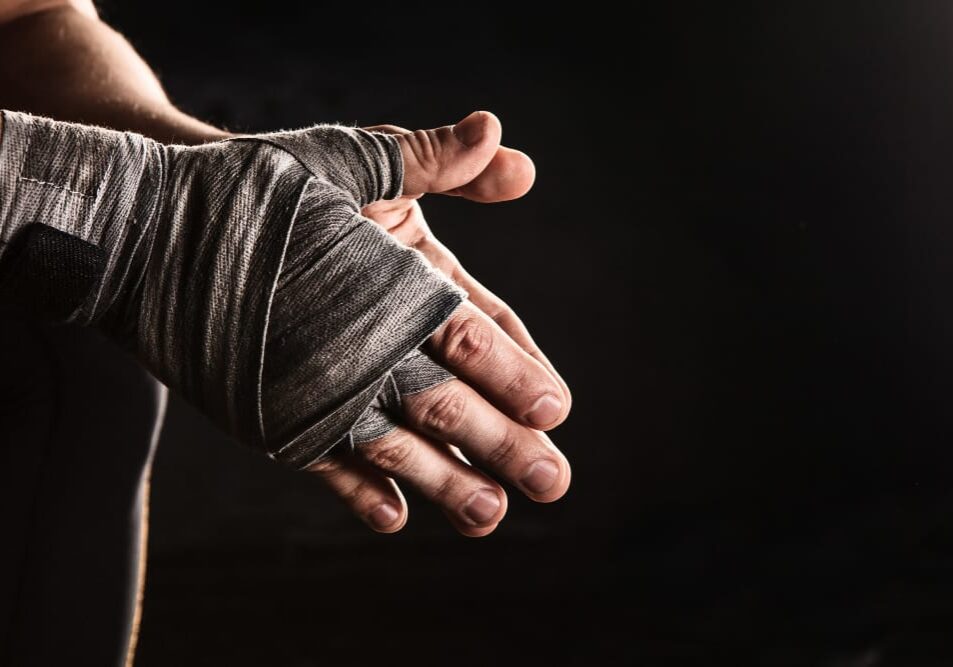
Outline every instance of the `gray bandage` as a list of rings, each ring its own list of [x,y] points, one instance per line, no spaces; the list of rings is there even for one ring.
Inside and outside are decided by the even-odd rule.
[[[335,125],[231,140],[198,147],[165,146],[136,135],[52,121],[5,111],[0,151],[0,298],[25,300],[59,320],[97,325],[130,349],[163,381],[241,440],[299,468],[317,460],[338,443],[364,442],[393,429],[402,394],[414,393],[452,377],[417,349],[465,298],[463,292],[434,270],[417,251],[404,247],[359,213],[364,204],[401,194],[402,157],[393,137]]]

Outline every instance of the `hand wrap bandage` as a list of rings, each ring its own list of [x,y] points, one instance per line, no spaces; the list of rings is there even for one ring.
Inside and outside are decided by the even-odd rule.
[[[390,431],[400,395],[420,391],[453,377],[417,349],[466,297],[464,293],[432,268],[417,251],[404,247],[359,213],[364,204],[401,195],[403,159],[394,137],[335,126],[241,138],[196,147],[166,146],[140,136],[5,112],[0,150],[0,300],[15,300],[60,321],[96,325],[133,352],[160,378],[238,439],[298,468],[316,461],[337,444],[368,441]]]

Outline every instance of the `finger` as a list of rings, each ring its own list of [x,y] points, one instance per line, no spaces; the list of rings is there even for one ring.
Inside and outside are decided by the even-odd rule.
[[[502,411],[520,423],[539,429],[547,430],[553,428],[563,421],[567,415],[568,406],[562,398],[562,389],[543,364],[525,351],[488,316],[470,302],[463,302],[425,344],[432,357],[477,389]]]
[[[533,339],[527,328],[513,310],[501,299],[485,287],[461,268],[455,281],[468,292],[470,300],[485,313],[525,351],[544,366],[558,385],[564,405],[564,412],[567,416],[572,407],[572,396],[568,385]]]
[[[408,513],[406,501],[394,481],[388,478],[361,461],[339,456],[331,456],[309,466],[307,470],[316,475],[342,500],[349,509],[375,531],[383,533],[393,533],[399,531],[406,524]]]
[[[535,181],[535,166],[530,157],[521,151],[503,146],[499,146],[487,165],[470,180],[441,191],[444,194],[463,197],[477,202],[486,203],[509,201],[523,196],[531,189]],[[393,125],[380,125],[364,128],[368,130],[400,135],[412,134],[409,130]],[[476,112],[453,127],[455,133],[459,133],[469,123],[479,123],[488,121],[476,115],[487,112]],[[426,190],[415,184],[408,187],[406,171],[404,193],[418,196],[425,192],[434,192],[435,190]],[[456,153],[456,159],[469,160],[472,156],[472,152],[464,150]],[[433,129],[431,133],[440,131]],[[441,137],[447,137],[445,132]]]
[[[397,239],[421,252],[433,266],[468,292],[469,299],[500,326],[515,342],[544,366],[559,386],[567,415],[571,407],[572,398],[567,384],[535,343],[523,323],[507,304],[467,273],[454,254],[431,233],[416,202],[395,200],[378,202],[366,208],[365,212]]]
[[[571,474],[568,462],[544,433],[523,426],[511,420],[497,410],[475,391],[459,380],[452,380],[425,391],[405,396],[403,400],[405,419],[410,426],[436,440],[453,443],[470,459],[489,468],[493,472],[522,489],[531,498],[540,502],[551,502],[564,495],[569,486]]]
[[[411,245],[427,228],[419,203],[415,201],[418,197],[403,197],[393,200],[383,200],[370,204],[362,209],[362,215],[372,220],[404,244]]]
[[[528,330],[513,310],[501,299],[484,286],[467,272],[449,249],[431,234],[426,234],[413,244],[434,266],[467,291],[470,301],[487,315],[525,351],[543,365],[558,385],[565,407],[564,411],[567,416],[571,408],[572,398],[568,385],[559,374],[553,365],[533,340]]]
[[[396,135],[403,155],[404,174],[403,193],[410,196],[430,192],[442,192],[460,187],[474,180],[491,163],[499,148],[502,129],[499,121],[494,115],[484,111],[477,111],[468,116],[456,125]]]
[[[469,182],[459,187],[443,192],[443,194],[458,196],[481,203],[491,203],[508,201],[522,197],[531,189],[535,181],[536,173],[535,166],[530,157],[521,151],[501,146],[485,169]]]
[[[414,488],[442,509],[460,533],[474,537],[483,536],[492,532],[505,514],[507,503],[506,494],[500,486],[485,475],[456,457],[447,447],[401,426],[381,438],[362,444],[355,449],[356,454],[380,472]]]

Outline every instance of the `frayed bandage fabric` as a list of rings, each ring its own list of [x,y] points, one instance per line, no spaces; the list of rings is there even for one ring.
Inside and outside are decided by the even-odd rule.
[[[395,138],[352,128],[328,126],[233,139],[196,147],[166,146],[137,135],[60,122],[6,111],[0,148],[0,297],[56,320],[97,326],[134,353],[154,374],[241,441],[295,467],[307,467],[337,446],[350,446],[380,437],[393,428],[401,397],[449,380],[452,376],[417,349],[463,301],[466,294],[433,269],[417,251],[400,245],[359,211],[369,202],[399,197],[402,184],[402,158]]]

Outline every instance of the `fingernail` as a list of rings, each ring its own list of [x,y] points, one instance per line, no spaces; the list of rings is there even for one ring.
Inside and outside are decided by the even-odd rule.
[[[522,485],[531,492],[539,494],[544,493],[552,488],[558,478],[559,468],[553,461],[542,459],[534,462],[527,469],[526,473],[521,480]]]
[[[539,398],[525,416],[526,420],[531,424],[538,427],[542,427],[551,424],[557,420],[561,413],[562,409],[560,401],[554,395],[546,394]]]
[[[465,146],[473,146],[480,143],[485,133],[486,125],[480,118],[482,113],[478,111],[472,113],[453,127],[453,133]]]
[[[496,516],[501,504],[497,494],[489,490],[481,490],[474,493],[469,499],[464,507],[463,512],[474,524],[484,524],[489,522]]]
[[[386,529],[393,526],[395,522],[399,519],[400,515],[399,511],[391,505],[387,504],[382,504],[369,513],[369,521],[377,528],[382,529]]]

